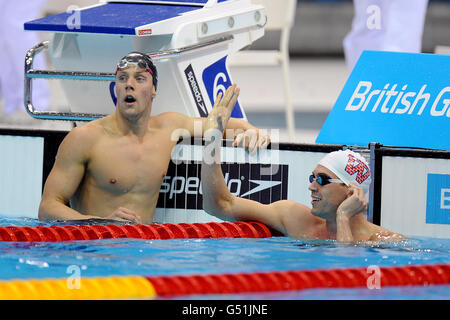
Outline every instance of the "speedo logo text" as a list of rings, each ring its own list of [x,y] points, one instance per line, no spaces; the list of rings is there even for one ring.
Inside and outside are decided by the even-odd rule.
[[[288,191],[288,165],[274,165],[273,175],[268,175],[267,172],[272,165],[259,164],[237,163],[222,163],[222,169],[226,185],[233,195],[258,201],[267,204],[278,200],[287,199]],[[200,174],[201,170],[201,163],[187,163],[174,164],[172,161],[169,166],[167,174],[163,179],[157,204],[157,208],[202,209],[202,197],[201,178]],[[260,174],[263,170],[264,174]]]

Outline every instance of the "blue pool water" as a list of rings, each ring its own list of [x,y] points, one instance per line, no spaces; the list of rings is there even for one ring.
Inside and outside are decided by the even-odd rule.
[[[450,241],[446,239],[415,237],[401,242],[376,244],[360,243],[352,245],[344,245],[332,240],[303,241],[286,237],[274,237],[262,239],[183,239],[161,240],[118,239],[64,242],[60,243],[40,242],[0,242],[0,280],[38,278],[66,278],[70,275],[69,266],[77,266],[81,272],[81,276],[141,275],[145,276],[251,272],[285,270],[303,270],[377,266],[394,266],[442,264],[450,264]],[[358,289],[317,289],[259,294],[199,296],[181,297],[185,299],[424,299],[450,299],[450,286],[446,286],[381,288],[380,290]],[[0,226],[15,225],[20,226],[50,225],[31,219],[17,219],[1,218]]]

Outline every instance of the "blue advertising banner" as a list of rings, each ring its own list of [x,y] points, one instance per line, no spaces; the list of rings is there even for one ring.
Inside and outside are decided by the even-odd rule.
[[[342,91],[316,139],[316,143],[339,144],[366,146],[373,141],[388,146],[413,147],[450,150],[450,55],[404,53],[376,51],[364,51],[348,79]]]
[[[426,224],[450,224],[450,174],[427,174],[427,194],[426,217]]]

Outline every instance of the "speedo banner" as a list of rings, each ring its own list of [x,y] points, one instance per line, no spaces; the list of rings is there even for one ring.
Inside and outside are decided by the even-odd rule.
[[[222,163],[222,170],[224,176],[225,182],[231,194],[240,197],[257,201],[264,204],[268,204],[280,200],[287,199],[288,191],[288,165],[272,164],[228,163]],[[202,210],[203,195],[201,183],[201,163],[196,162],[175,164],[171,162],[168,169],[167,174],[163,179],[157,204],[157,208],[182,209],[193,209]]]
[[[364,51],[348,79],[335,104],[316,139],[316,143],[339,144],[366,146],[373,141],[387,146],[414,147],[450,150],[450,55],[404,53],[376,51]]]

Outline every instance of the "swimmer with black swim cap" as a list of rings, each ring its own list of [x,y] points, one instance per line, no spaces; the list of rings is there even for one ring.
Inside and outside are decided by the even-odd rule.
[[[147,54],[139,52],[131,52],[119,60],[118,64],[116,66],[116,74],[115,91],[117,98],[116,107],[124,112],[123,116],[133,109],[137,112],[137,116],[141,111],[148,110],[144,113],[150,114],[151,110],[151,103],[156,96],[158,77],[157,69],[152,60]]]
[[[153,79],[153,83],[155,90],[157,89],[158,75],[157,69],[149,55],[139,52],[131,52],[122,58],[118,63],[116,69],[116,76],[118,71],[121,71],[127,68],[131,65],[133,65],[146,70],[152,75]]]
[[[202,137],[206,118],[194,118],[178,112],[165,112],[153,115],[152,110],[158,79],[156,67],[148,55],[138,52],[131,52],[121,59],[116,66],[115,89],[117,99],[115,111],[106,116],[73,129],[67,134],[59,148],[55,163],[46,181],[39,210],[39,220],[74,220],[97,219],[124,221],[136,223],[152,223],[162,182],[167,172],[173,149],[177,144],[179,139],[187,134],[193,137]],[[234,134],[240,132],[248,134],[249,141],[253,141],[252,136],[259,135],[259,130],[243,119],[231,119],[226,129],[231,129],[227,137],[237,139]],[[235,105],[239,91],[236,85],[231,85],[223,96],[217,97],[214,109],[230,108]],[[244,140],[242,146],[249,147]],[[168,105],[169,100],[160,102]]]

